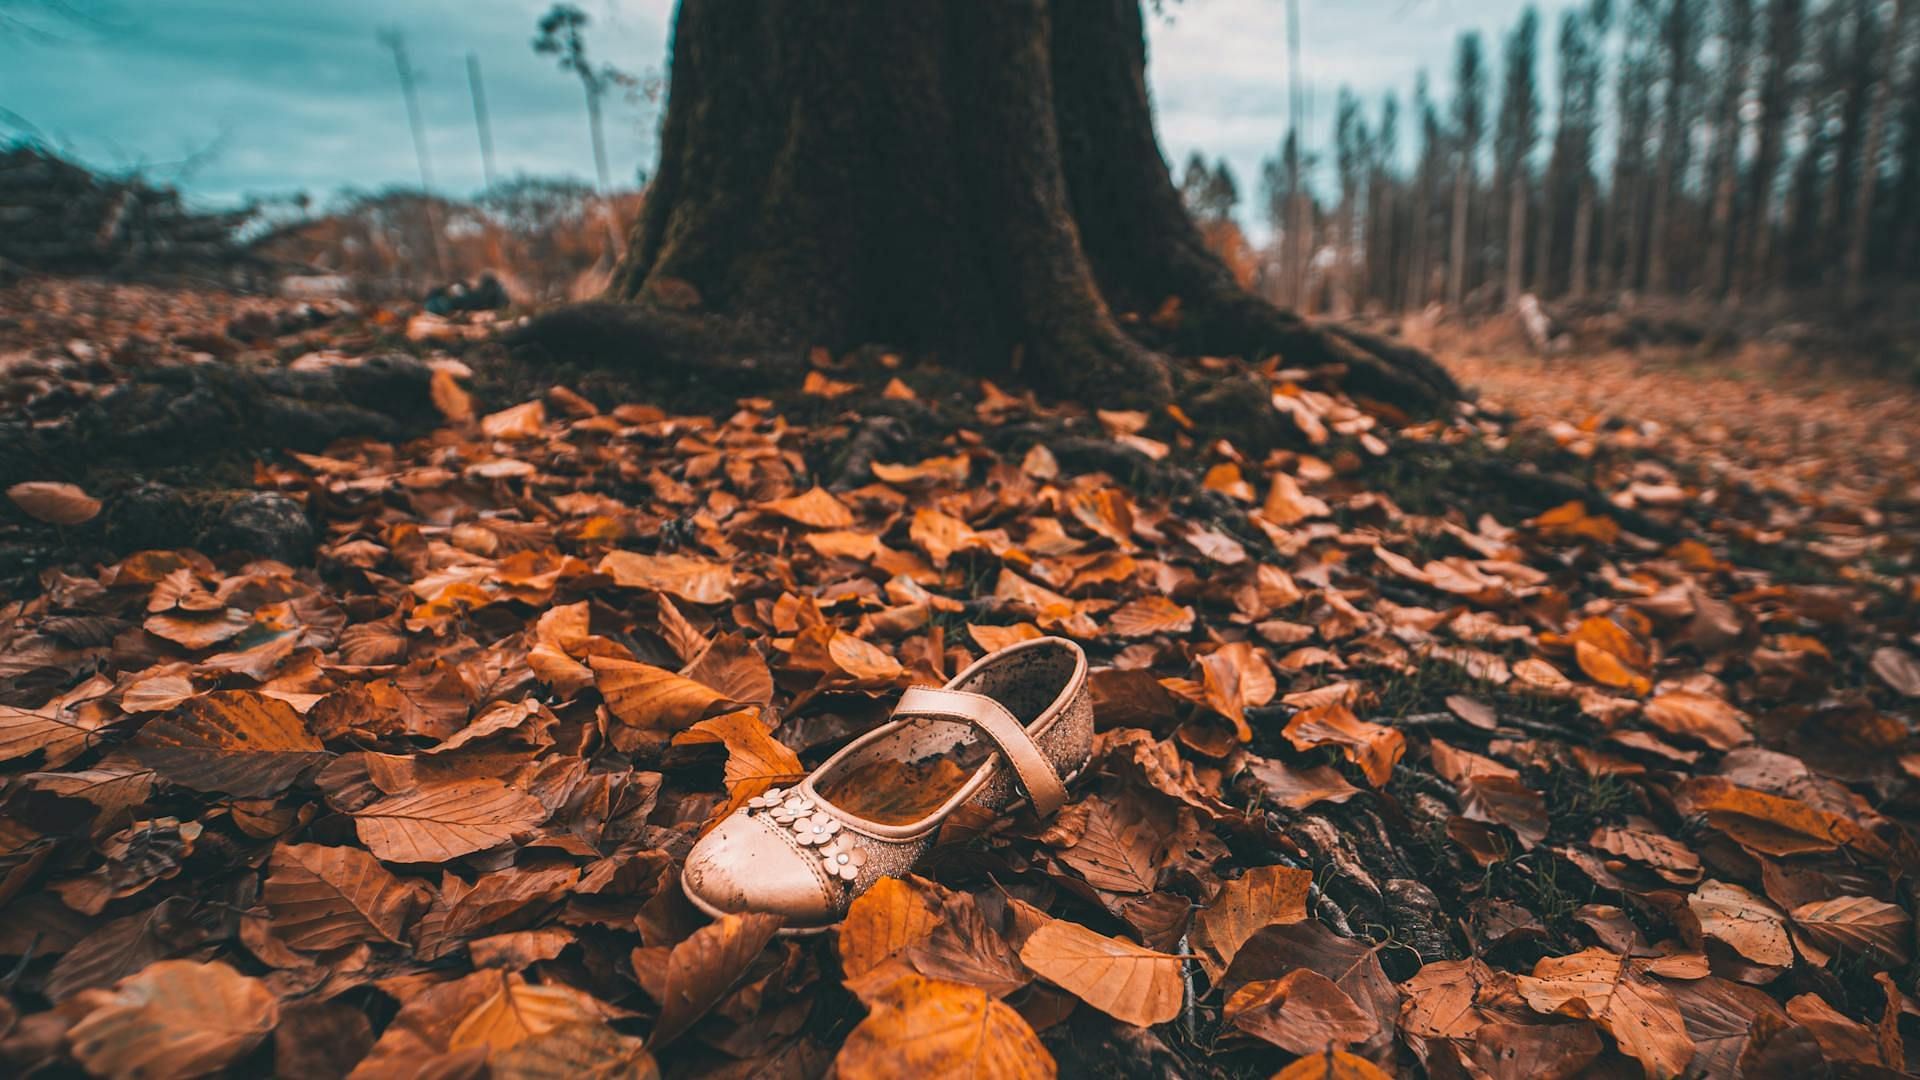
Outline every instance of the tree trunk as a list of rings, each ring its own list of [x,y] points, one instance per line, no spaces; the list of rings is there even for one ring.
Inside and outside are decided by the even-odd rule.
[[[1861,154],[1859,186],[1854,201],[1845,268],[1845,297],[1849,305],[1857,304],[1865,281],[1873,203],[1879,176],[1879,161],[1896,75],[1897,45],[1902,39],[1906,6],[1903,0],[1895,0],[1890,22],[1883,32],[1883,39],[1874,71],[1868,77],[1875,80],[1863,149]]]
[[[1510,191],[1507,227],[1507,244],[1504,291],[1508,306],[1517,303],[1523,288],[1526,253],[1525,240],[1529,192],[1527,172],[1516,169],[1509,180]]]
[[[1710,247],[1703,285],[1708,297],[1725,293],[1734,241],[1734,205],[1739,176],[1739,146],[1745,130],[1741,120],[1741,108],[1748,77],[1748,46],[1752,8],[1751,0],[1733,0],[1723,12],[1727,23],[1727,84],[1722,89],[1721,113],[1717,127],[1715,147],[1715,181],[1711,214]]]
[[[1447,303],[1457,311],[1462,305],[1465,292],[1468,229],[1469,196],[1472,174],[1471,162],[1463,160],[1455,174],[1451,220],[1451,237],[1448,268]]]
[[[1344,363],[1353,391],[1426,411],[1459,393],[1445,371],[1418,353],[1311,324],[1242,290],[1187,216],[1159,151],[1146,92],[1144,35],[1137,0],[1021,0],[900,4],[869,0],[827,5],[791,0],[682,0],[677,15],[660,169],[606,302],[561,310],[530,325],[519,340],[585,359],[703,371],[798,372],[805,348],[885,344],[975,372],[1019,370],[1060,392],[1105,404],[1161,405],[1174,399],[1174,375],[1161,352],[1282,358],[1293,367]],[[1141,318],[1124,330],[1116,312],[1153,313],[1177,298],[1177,328]]]
[[[1574,299],[1581,299],[1587,294],[1590,259],[1590,249],[1595,213],[1595,198],[1591,176],[1583,172],[1579,182],[1570,259],[1568,295]]]

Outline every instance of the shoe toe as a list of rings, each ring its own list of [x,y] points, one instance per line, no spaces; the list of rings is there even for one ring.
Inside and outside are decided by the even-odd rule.
[[[822,926],[835,920],[825,872],[811,864],[818,861],[802,854],[779,834],[779,826],[762,817],[735,813],[725,819],[698,841],[687,857],[682,873],[682,887],[688,896],[711,913],[767,912],[785,915],[789,927]]]

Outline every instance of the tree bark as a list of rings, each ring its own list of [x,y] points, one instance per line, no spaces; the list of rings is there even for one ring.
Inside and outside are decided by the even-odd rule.
[[[1454,178],[1447,288],[1447,301],[1449,306],[1457,311],[1463,303],[1465,292],[1467,253],[1469,198],[1473,175],[1470,156],[1463,154]]]
[[[1516,304],[1523,289],[1526,254],[1526,227],[1529,195],[1527,171],[1516,169],[1508,181],[1510,185],[1504,294],[1508,305]]]
[[[1730,0],[1724,10],[1727,33],[1726,85],[1722,87],[1722,97],[1715,142],[1715,181],[1712,204],[1710,249],[1703,284],[1708,297],[1725,293],[1734,239],[1734,202],[1739,178],[1738,159],[1744,128],[1741,119],[1741,109],[1748,76],[1748,48],[1752,15],[1752,0]]]
[[[1158,405],[1175,399],[1176,380],[1164,354],[1239,355],[1255,363],[1277,353],[1292,367],[1346,363],[1352,390],[1422,412],[1459,394],[1442,369],[1416,353],[1314,326],[1243,291],[1186,214],[1158,149],[1145,87],[1143,25],[1136,0],[1007,0],[1001,3],[766,0],[683,0],[678,9],[660,168],[606,301],[536,320],[518,340],[585,359],[713,373],[746,370],[755,378],[800,370],[806,348],[883,344],[974,372],[1018,371],[1062,393],[1105,404]],[[1178,326],[1115,314],[1156,312],[1177,298]]]
[[[1861,173],[1853,207],[1845,269],[1845,299],[1850,306],[1859,302],[1866,275],[1868,248],[1873,204],[1879,177],[1879,162],[1896,75],[1897,46],[1904,34],[1906,5],[1904,0],[1895,0],[1889,24],[1885,29],[1874,71],[1867,76],[1875,81],[1860,165]]]

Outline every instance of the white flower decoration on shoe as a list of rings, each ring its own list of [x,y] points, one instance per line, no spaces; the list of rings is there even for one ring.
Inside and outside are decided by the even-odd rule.
[[[795,822],[793,826],[798,842],[804,845],[819,845],[828,843],[841,827],[840,820],[824,812],[816,812]]]
[[[777,787],[767,789],[764,793],[748,800],[745,807],[749,811],[769,811],[781,804],[785,796],[784,790]]]
[[[788,793],[780,804],[769,811],[770,816],[777,822],[784,824],[791,824],[813,812],[814,807],[811,800],[797,793]]]
[[[835,875],[848,882],[855,880],[867,861],[867,853],[854,839],[852,834],[844,832],[834,838],[832,842],[822,848],[822,859],[829,874]]]

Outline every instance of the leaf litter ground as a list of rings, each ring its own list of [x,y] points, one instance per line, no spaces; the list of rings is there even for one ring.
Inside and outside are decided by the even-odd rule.
[[[817,1076],[1136,1074],[1240,1076],[1898,1075],[1914,1029],[1915,703],[1920,697],[1913,395],[1873,394],[1873,425],[1850,423],[1845,389],[1649,370],[1614,357],[1587,369],[1463,360],[1462,370],[1525,414],[1488,402],[1423,423],[1339,396],[1318,372],[1266,371],[1296,437],[1258,456],[1169,414],[1092,412],[877,356],[818,362],[805,383],[696,409],[672,395],[552,386],[476,406],[468,387],[527,386],[463,345],[486,328],[356,313],[292,330],[210,297],[111,291],[15,319],[6,400],[45,424],[137,363],[284,363],[321,349],[348,363],[386,342],[433,357],[444,425],[416,440],[262,455],[251,481],[304,504],[321,541],[300,565],[181,549],[107,551],[85,525],[37,524],[116,497],[111,478],[81,476],[93,494],[29,489],[4,539],[50,546],[0,621],[0,953],[6,956],[0,1054],[9,1071],[131,1076]],[[1091,774],[1055,819],[952,817],[917,876],[880,882],[824,937],[780,938],[775,917],[702,918],[677,891],[677,867],[704,827],[879,722],[904,686],[941,682],[985,651],[1044,632],[1074,637],[1093,656],[1098,740]],[[891,821],[914,818],[976,762],[937,761],[874,771],[844,797]]]

